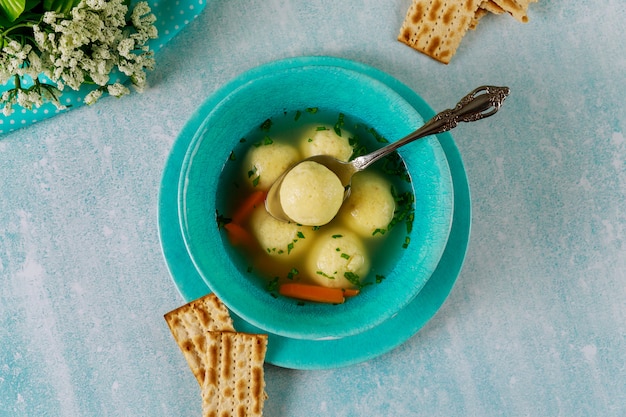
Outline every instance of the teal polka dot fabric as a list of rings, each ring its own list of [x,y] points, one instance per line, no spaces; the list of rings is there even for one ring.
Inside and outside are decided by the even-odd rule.
[[[158,31],[158,38],[149,41],[150,49],[156,52],[160,49],[187,25],[201,13],[205,6],[207,0],[147,0],[157,19],[155,25]],[[58,114],[82,106],[85,95],[92,89],[87,87],[75,91],[69,88],[65,89],[61,98],[61,103],[68,107],[64,110],[59,110],[52,103],[47,103],[30,111],[14,104],[14,112],[9,116],[4,116],[0,110],[0,135],[25,127]],[[0,95],[12,87],[14,83],[10,82],[0,87]],[[158,66],[158,53],[155,60]]]

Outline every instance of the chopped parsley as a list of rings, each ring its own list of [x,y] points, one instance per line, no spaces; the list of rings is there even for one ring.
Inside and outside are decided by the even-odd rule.
[[[267,287],[268,291],[272,292],[278,289],[279,277],[274,277],[273,279],[268,282],[268,286]]]
[[[359,275],[355,273],[350,271],[346,271],[343,276],[352,284],[358,287],[361,287],[361,283]]]
[[[216,219],[218,230],[221,230],[224,226],[232,221],[232,219],[226,217],[221,214],[216,210]]]
[[[299,274],[299,273],[298,269],[294,268],[292,268],[287,274],[287,278],[291,280],[293,280],[295,276]]]
[[[269,131],[273,123],[271,119],[269,118],[268,118],[260,125],[260,129],[264,131]]]
[[[374,138],[377,142],[382,143],[388,143],[389,141],[381,135],[373,128],[369,128],[368,131]]]
[[[341,129],[344,125],[344,120],[345,116],[343,113],[339,113],[338,119],[334,126],[334,130],[336,134],[340,137],[342,136],[342,132]]]
[[[335,277],[331,275],[329,275],[327,274],[322,271],[319,270],[315,272],[317,273],[315,274],[323,276],[329,279],[333,279],[334,281]]]
[[[381,228],[377,228],[373,231],[372,236],[376,236],[377,234],[384,235],[386,233],[387,229]]]

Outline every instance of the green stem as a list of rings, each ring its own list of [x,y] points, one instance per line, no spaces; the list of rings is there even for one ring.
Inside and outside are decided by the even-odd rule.
[[[23,28],[31,28],[35,25],[39,23],[38,21],[25,21],[25,22],[12,26],[6,29],[4,32],[0,33],[0,38],[4,38],[5,36],[11,32],[16,29]]]

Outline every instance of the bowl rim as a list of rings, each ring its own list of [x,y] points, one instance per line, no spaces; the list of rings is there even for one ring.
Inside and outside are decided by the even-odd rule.
[[[309,304],[299,310],[306,310],[307,321],[311,314],[310,310],[315,312],[316,321],[312,323],[308,321],[296,324],[292,321],[283,322],[280,313],[272,317],[266,313],[258,320],[254,313],[260,311],[259,306],[251,307],[239,304],[226,288],[213,280],[209,273],[214,273],[216,269],[225,272],[233,273],[232,262],[221,259],[219,266],[209,271],[194,253],[193,238],[189,233],[187,222],[187,211],[188,173],[193,167],[193,161],[205,139],[214,117],[219,116],[221,107],[230,105],[230,101],[254,86],[259,79],[277,79],[279,75],[284,75],[294,71],[328,71],[332,69],[333,73],[349,74],[380,89],[393,98],[407,104],[404,110],[423,123],[423,119],[416,109],[386,85],[367,75],[354,70],[338,66],[337,62],[344,59],[325,57],[301,57],[276,61],[256,67],[239,75],[212,94],[196,112],[193,118],[202,118],[185,154],[179,179],[178,194],[178,204],[180,225],[183,239],[189,255],[196,269],[209,288],[236,314],[256,326],[271,333],[293,338],[314,339],[336,338],[348,336],[364,331],[388,319],[410,302],[421,290],[436,267],[445,247],[452,221],[453,193],[452,180],[446,157],[436,137],[427,138],[428,144],[434,152],[443,156],[437,162],[443,165],[448,199],[444,203],[445,238],[438,242],[438,247],[433,250],[429,258],[427,267],[421,281],[403,296],[397,299],[395,304],[385,309],[377,309],[377,319],[359,320],[354,318],[355,307],[350,307],[349,303],[330,307],[334,310],[332,315],[319,313],[323,310],[327,310],[328,306],[316,306],[309,309]],[[217,254],[216,259],[223,258],[226,253],[216,227],[212,237],[218,236],[214,249]],[[348,328],[330,319],[338,314],[348,315],[354,320]],[[365,304],[370,306],[377,301],[370,298],[365,300]],[[399,263],[406,257],[406,253],[402,253]],[[219,178],[213,180],[217,187]],[[400,151],[403,158],[408,155]],[[366,299],[366,293],[359,296]],[[222,164],[217,176],[221,173]]]

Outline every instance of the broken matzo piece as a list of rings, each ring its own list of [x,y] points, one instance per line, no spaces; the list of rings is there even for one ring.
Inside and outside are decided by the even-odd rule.
[[[202,409],[203,417],[233,417],[237,416],[258,417],[262,416],[265,398],[264,363],[267,346],[267,335],[256,335],[243,333],[223,332],[208,332],[207,337],[206,364],[207,363],[206,373],[202,387]]]
[[[482,0],[461,0],[455,1],[433,0],[414,0],[407,13],[399,34],[398,40],[423,53],[443,63],[448,64],[455,53],[463,37],[469,28],[476,22],[474,18]]]
[[[485,0],[487,1],[482,1],[479,7],[484,10],[486,11],[497,15],[505,13],[505,10],[503,9],[497,4],[492,0]]]
[[[512,16],[517,20],[523,23],[527,23],[528,21],[527,11],[530,3],[538,1],[536,0],[493,0],[494,4],[495,3]]]
[[[206,345],[206,333],[210,331],[234,331],[233,323],[226,306],[212,293],[190,302],[164,315],[166,321],[191,370],[201,386],[204,380],[206,367],[205,359]]]
[[[475,30],[481,18],[489,14],[501,14],[506,12],[492,0],[485,0],[480,3],[479,7],[476,11],[469,28],[471,30]]]

